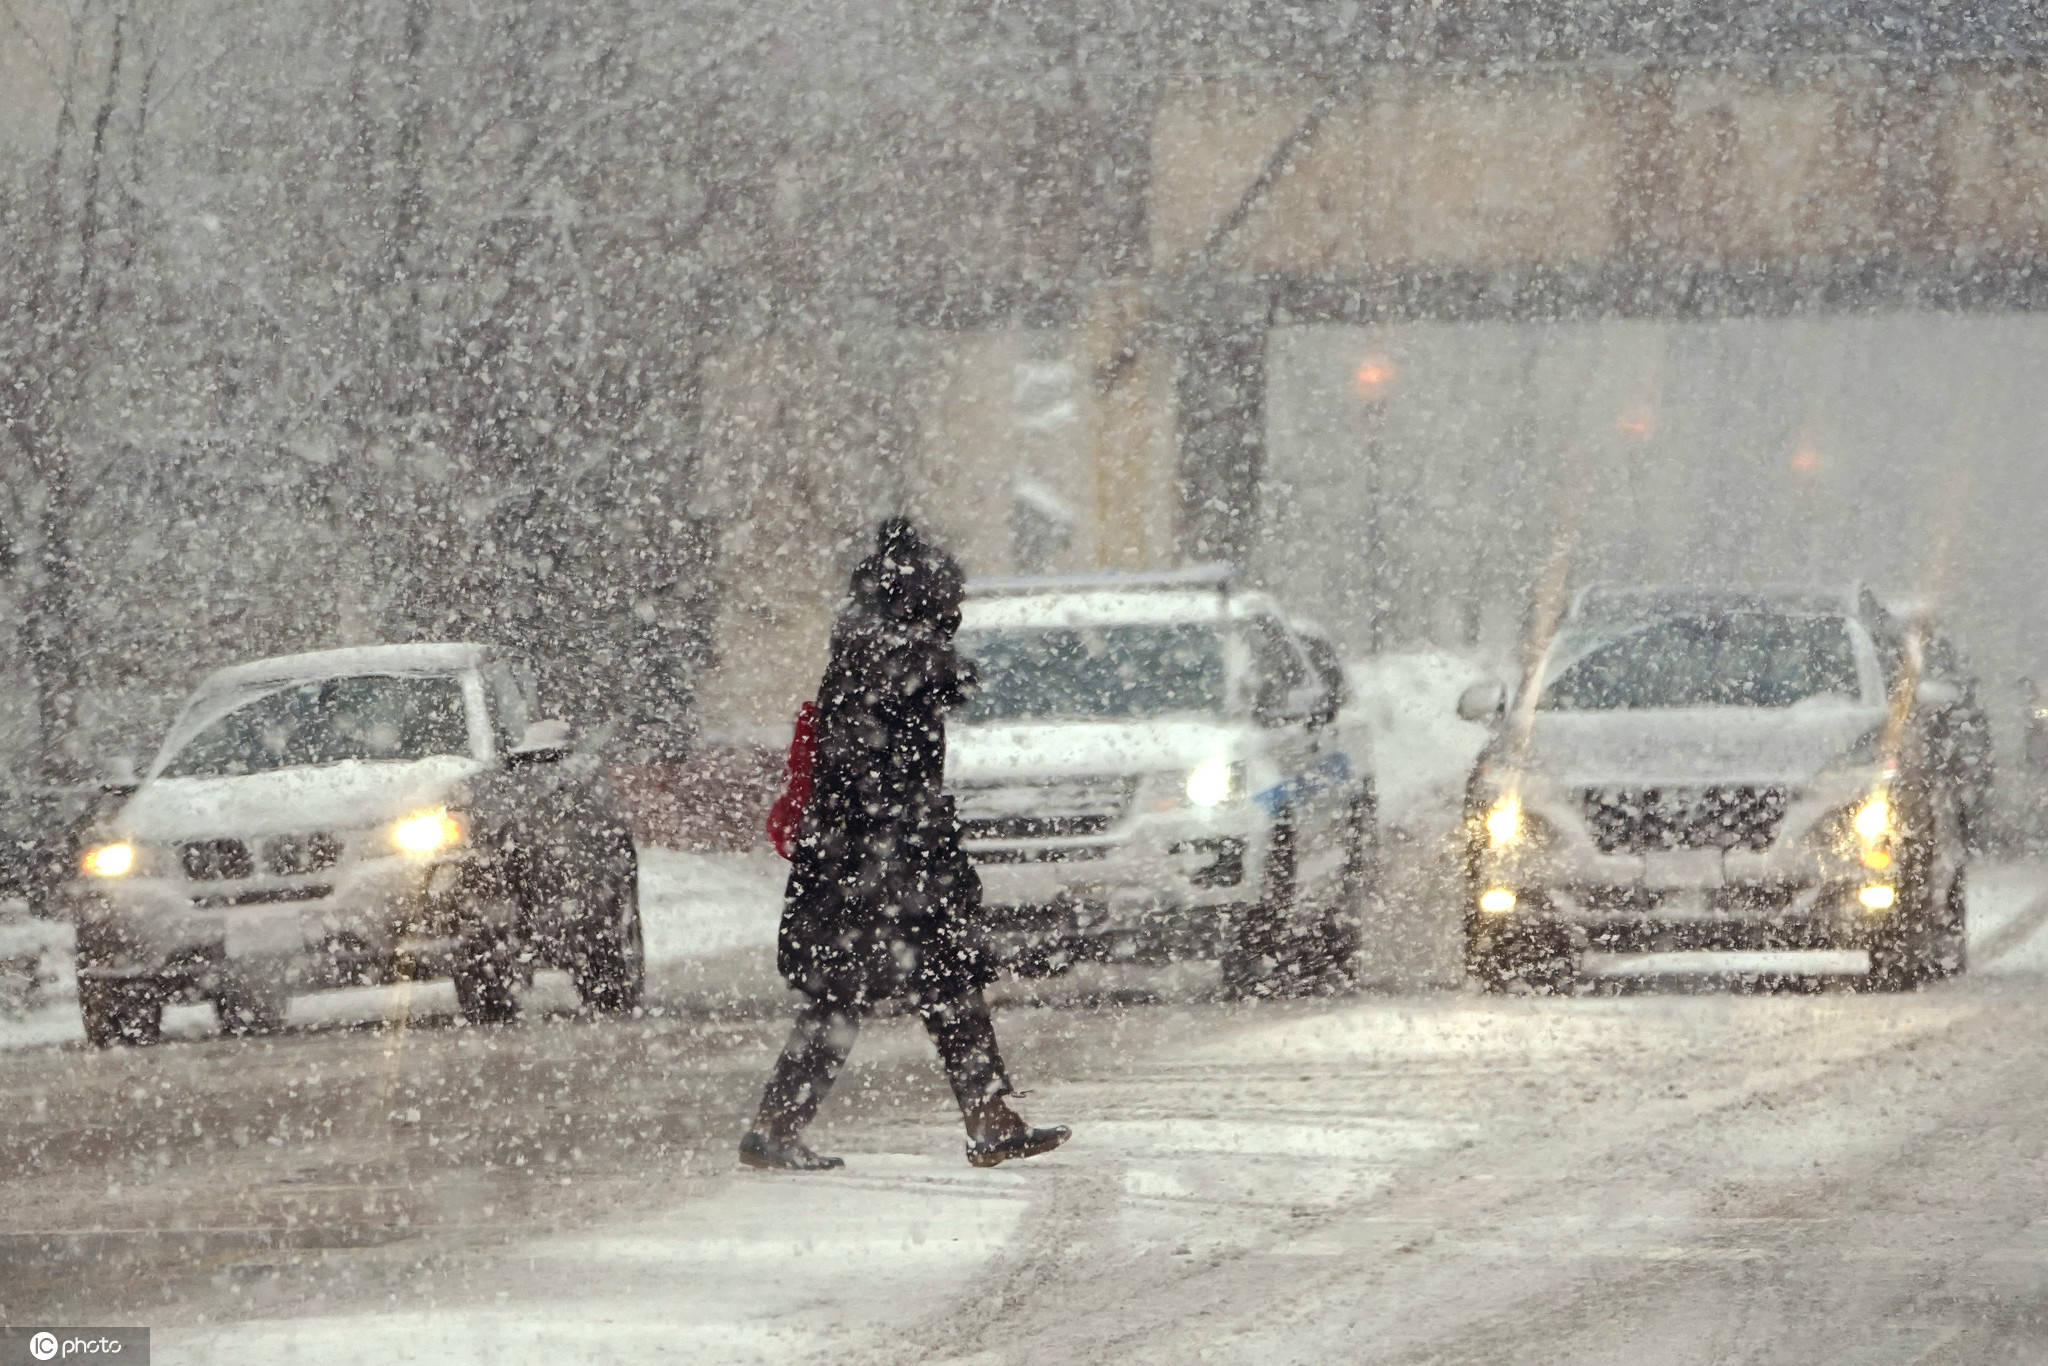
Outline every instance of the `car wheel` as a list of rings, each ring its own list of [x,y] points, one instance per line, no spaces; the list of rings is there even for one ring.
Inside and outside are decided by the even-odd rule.
[[[479,1026],[507,1023],[517,1018],[519,1005],[515,990],[519,977],[513,933],[496,925],[469,930],[458,947],[453,977],[460,1012],[470,1024]]]
[[[1968,965],[1967,918],[1967,894],[1965,873],[1959,870],[1951,881],[1945,914],[1937,941],[1936,958],[1939,971],[1943,977],[1963,975]]]
[[[1887,927],[1870,946],[1869,984],[1874,990],[1890,992],[1911,991],[1940,977],[1939,932],[1923,907]]]
[[[105,1048],[117,1045],[144,1046],[155,1044],[161,1040],[163,994],[154,982],[88,980],[79,982],[79,997],[84,1028],[88,1043],[95,1047]]]
[[[1382,884],[1381,854],[1375,802],[1369,792],[1353,803],[1347,820],[1346,851],[1339,903],[1325,920],[1326,956],[1331,972],[1343,982],[1354,982],[1368,906],[1376,899]]]
[[[584,1006],[608,1014],[628,1013],[640,1004],[644,991],[645,957],[641,919],[639,913],[636,876],[629,876],[625,887],[612,898],[611,911],[603,923],[585,930],[571,965],[572,980]]]
[[[288,1001],[287,995],[282,989],[238,983],[221,989],[212,999],[222,1033],[234,1036],[252,1036],[276,1033],[283,1027]]]
[[[1276,827],[1267,860],[1260,901],[1231,919],[1219,963],[1224,994],[1229,1000],[1278,995],[1289,985],[1289,978],[1298,975],[1301,949],[1287,941],[1297,898],[1293,827],[1285,824]]]

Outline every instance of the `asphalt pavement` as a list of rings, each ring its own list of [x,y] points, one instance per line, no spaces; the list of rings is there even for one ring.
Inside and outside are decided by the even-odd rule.
[[[815,1135],[849,1160],[844,1174],[788,1178],[737,1170],[732,1153],[783,1025],[759,993],[716,997],[679,969],[655,980],[656,1016],[621,1023],[577,1017],[545,982],[522,1023],[502,1031],[463,1028],[427,989],[358,1018],[320,1018],[269,1040],[181,1038],[147,1051],[25,1046],[0,1057],[0,1323],[152,1326],[158,1361],[1398,1362],[1403,1363],[2037,1362],[2048,1359],[2048,933],[2048,868],[2019,864],[1985,871],[1973,886],[1974,966],[1964,978],[1900,997],[1807,977],[1774,984],[1641,980],[1572,999],[1504,999],[1451,990],[1228,1005],[1204,968],[1085,974],[999,994],[998,1026],[1032,1118],[1073,1124],[1077,1138],[1054,1156],[978,1173],[961,1160],[958,1122],[921,1030],[904,1020],[875,1022]]]

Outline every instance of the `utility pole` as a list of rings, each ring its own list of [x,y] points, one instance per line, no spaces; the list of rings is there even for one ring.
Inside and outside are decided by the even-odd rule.
[[[1377,656],[1386,648],[1388,601],[1386,529],[1382,512],[1384,497],[1382,462],[1386,421],[1386,401],[1396,375],[1392,362],[1381,355],[1367,354],[1353,374],[1353,387],[1360,406],[1360,463],[1365,494],[1366,616],[1369,653]]]

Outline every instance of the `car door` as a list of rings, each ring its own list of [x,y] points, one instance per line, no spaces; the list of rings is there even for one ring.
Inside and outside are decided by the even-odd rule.
[[[1282,803],[1294,830],[1298,889],[1309,897],[1327,894],[1342,877],[1344,783],[1334,781],[1325,765],[1324,741],[1318,715],[1324,690],[1307,657],[1277,618],[1262,615],[1251,620],[1250,633],[1254,672],[1269,706],[1264,717],[1269,751],[1282,776]]]
[[[559,757],[536,760],[523,746],[530,726],[542,718],[529,672],[505,657],[489,657],[479,669],[476,684],[487,716],[493,763],[481,785],[479,812],[485,808],[508,865],[518,878],[525,910],[542,933],[558,932],[607,895],[619,833],[616,811],[598,754],[575,747]]]

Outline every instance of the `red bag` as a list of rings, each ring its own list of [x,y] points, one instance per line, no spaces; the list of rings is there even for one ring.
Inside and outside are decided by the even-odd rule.
[[[793,856],[802,820],[810,802],[817,743],[815,701],[806,701],[800,706],[786,763],[786,788],[771,807],[767,820],[767,832],[778,854],[787,860]]]

